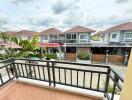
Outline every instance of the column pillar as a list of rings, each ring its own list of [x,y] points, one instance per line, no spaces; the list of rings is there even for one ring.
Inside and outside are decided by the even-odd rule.
[[[125,78],[122,90],[120,98],[120,100],[131,100],[132,98],[132,50],[131,48],[131,52],[128,64],[125,76]]]

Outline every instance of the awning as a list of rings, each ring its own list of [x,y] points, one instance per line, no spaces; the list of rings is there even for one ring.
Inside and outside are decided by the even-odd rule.
[[[58,47],[63,46],[63,44],[55,43],[39,43],[39,47]]]

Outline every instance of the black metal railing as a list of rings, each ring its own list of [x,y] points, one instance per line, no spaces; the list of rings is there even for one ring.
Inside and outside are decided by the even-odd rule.
[[[3,75],[0,74],[1,84],[2,85],[11,80],[15,77],[16,79],[22,77],[20,78],[24,78],[48,82],[49,86],[53,86],[55,87],[59,84],[66,86],[76,87],[79,88],[91,90],[104,93],[104,96],[109,100],[113,100],[116,92],[120,93],[123,82],[123,79],[112,69],[109,66],[101,65],[84,64],[78,63],[68,62],[50,61],[39,60],[21,59],[9,59],[11,60],[7,60],[8,64],[3,65],[0,69],[1,70],[2,68],[6,68],[5,72],[7,73],[8,79],[7,81],[3,82]],[[111,90],[111,92],[109,88],[110,86],[112,87]],[[6,61],[1,62],[2,63]],[[1,73],[5,71],[0,72]]]
[[[8,82],[14,79],[15,78],[15,74],[13,70],[15,68],[13,68],[11,59],[7,59],[7,60],[0,61],[0,86],[2,86]]]

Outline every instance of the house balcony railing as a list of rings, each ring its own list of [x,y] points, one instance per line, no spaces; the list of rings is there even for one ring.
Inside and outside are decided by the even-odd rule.
[[[22,59],[7,59],[9,60],[4,60],[0,62],[0,86],[2,86],[8,82],[14,79],[14,78],[19,80],[19,78],[23,78],[41,81],[46,82],[51,86],[57,87],[58,84],[65,86],[75,87],[78,88],[95,91],[104,93],[104,96],[109,100],[114,100],[115,95],[120,93],[123,84],[123,80],[111,67],[103,65],[98,65],[86,64],[69,62],[51,61],[38,60]]]
[[[49,43],[64,43],[66,41],[62,40],[49,40]]]

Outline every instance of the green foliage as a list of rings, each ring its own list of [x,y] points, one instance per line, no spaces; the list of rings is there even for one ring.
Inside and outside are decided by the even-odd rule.
[[[17,51],[13,48],[4,48],[5,52],[5,54],[1,54],[1,56],[0,54],[1,58],[6,59],[6,58],[17,57],[17,58],[22,57],[29,57],[32,53],[33,55],[33,52],[39,48],[37,47],[38,41],[38,37],[35,33],[32,38],[28,40],[23,40],[14,36],[11,36],[6,33],[0,33],[0,39],[4,39],[3,40],[12,42],[20,46],[21,48],[22,46],[21,50]]]
[[[112,86],[108,86],[108,92],[111,93],[112,93],[113,87]]]
[[[0,32],[0,37],[4,42],[5,44],[9,39],[10,41],[10,36],[6,33],[4,32]]]
[[[83,60],[89,60],[90,58],[90,54],[86,52],[80,52],[77,57],[78,59]]]
[[[110,86],[109,84],[108,88],[108,92],[111,93],[112,93],[113,89],[113,86]],[[120,94],[119,89],[116,88],[115,90],[115,94]]]
[[[45,57],[52,59],[56,59],[57,57],[57,55],[53,53],[45,53],[44,56]]]

